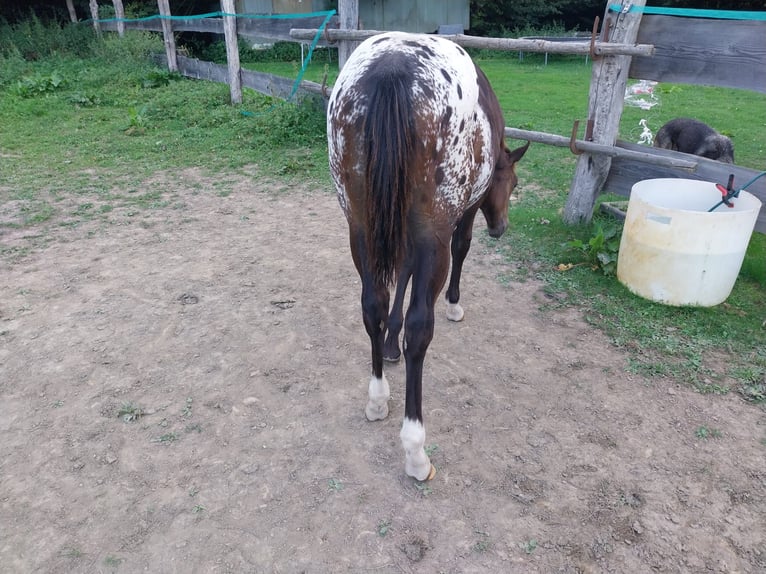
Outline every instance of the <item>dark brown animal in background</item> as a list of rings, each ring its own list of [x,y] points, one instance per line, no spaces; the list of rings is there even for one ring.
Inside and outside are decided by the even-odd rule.
[[[676,118],[663,125],[658,131],[654,140],[654,147],[663,148],[699,156],[726,163],[734,163],[734,157],[733,144],[729,138],[721,134],[703,122],[690,118]]]

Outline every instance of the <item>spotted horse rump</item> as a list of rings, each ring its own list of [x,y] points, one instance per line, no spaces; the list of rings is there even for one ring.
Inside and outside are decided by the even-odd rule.
[[[434,332],[434,304],[446,281],[452,255],[452,271],[446,294],[448,319],[461,321],[464,313],[459,303],[459,284],[463,262],[470,247],[474,217],[481,209],[491,237],[500,237],[506,229],[509,197],[517,182],[515,167],[530,144],[509,151],[504,140],[505,121],[497,99],[485,75],[458,44],[437,36],[392,32],[371,37],[359,45],[341,70],[330,96],[327,123],[330,168],[340,205],[348,222],[352,258],[362,281],[361,304],[364,324],[371,342],[372,370],[365,413],[370,421],[387,417],[390,389],[383,371],[383,360],[397,361],[400,357],[399,336],[404,326],[403,344],[406,370],[405,415],[400,435],[405,452],[405,472],[420,481],[432,478],[435,471],[424,449],[425,435],[422,413],[422,375],[424,358]],[[406,318],[403,312],[405,289],[412,283]],[[389,287],[397,284],[391,310]]]

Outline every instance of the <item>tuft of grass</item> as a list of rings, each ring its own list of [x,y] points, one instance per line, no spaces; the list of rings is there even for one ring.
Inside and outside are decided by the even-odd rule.
[[[121,405],[118,411],[118,416],[125,422],[133,422],[137,421],[140,417],[144,415],[144,410],[139,406],[131,402],[129,402]]]
[[[178,435],[174,432],[169,432],[151,440],[154,442],[164,444],[172,444],[178,440]]]
[[[530,539],[523,542],[519,545],[526,554],[532,554],[537,548],[538,544],[536,539]]]
[[[61,555],[67,558],[74,559],[78,559],[84,556],[84,552],[80,549],[76,547],[70,546],[72,547],[66,547],[62,549]]]
[[[718,429],[709,427],[705,425],[702,425],[695,430],[695,437],[706,440],[710,438],[719,438],[723,436],[722,432]]]
[[[378,534],[381,538],[386,536],[389,532],[391,528],[391,520],[381,520],[378,524],[376,530]]]
[[[477,529],[473,532],[479,536],[479,540],[473,545],[473,551],[477,553],[483,553],[491,547],[491,541],[488,534],[485,532]]]
[[[415,482],[414,485],[417,490],[423,497],[427,497],[433,493],[432,487],[428,483],[422,482]]]

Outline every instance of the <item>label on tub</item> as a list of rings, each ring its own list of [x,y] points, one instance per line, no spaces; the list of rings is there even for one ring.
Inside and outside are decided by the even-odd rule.
[[[646,213],[646,219],[657,222],[663,224],[668,225],[672,222],[672,217],[660,215],[652,213]]]

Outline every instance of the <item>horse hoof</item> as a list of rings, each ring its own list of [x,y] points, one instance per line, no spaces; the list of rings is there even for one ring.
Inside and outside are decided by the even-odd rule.
[[[395,364],[400,362],[401,358],[401,353],[396,356],[386,356],[384,353],[383,360],[389,363]]]
[[[388,404],[384,403],[381,405],[375,405],[371,403],[368,403],[365,409],[365,415],[368,421],[372,422],[385,419],[388,415],[389,411]]]
[[[429,481],[433,479],[436,474],[436,469],[432,463],[430,469],[428,476],[426,477],[425,481]]]
[[[448,302],[447,307],[446,315],[448,320],[455,322],[459,322],[463,320],[464,316],[464,311],[462,307],[458,302],[453,304]]]

